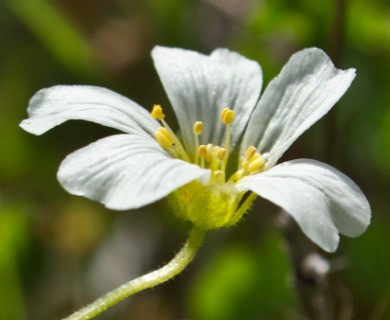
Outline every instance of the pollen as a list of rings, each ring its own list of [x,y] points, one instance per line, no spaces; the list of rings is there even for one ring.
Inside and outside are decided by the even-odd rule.
[[[220,115],[220,119],[225,125],[229,125],[233,123],[235,119],[235,112],[232,110],[228,108],[224,108],[221,113]]]
[[[197,134],[197,136],[202,134],[203,132],[203,122],[201,121],[196,121],[193,126],[193,131],[196,136]]]
[[[154,133],[154,135],[158,143],[165,149],[169,149],[174,143],[174,139],[167,129],[163,127],[159,127]]]
[[[164,119],[165,118],[165,114],[163,113],[163,109],[160,104],[155,104],[151,112],[151,116],[155,119],[160,121]]]

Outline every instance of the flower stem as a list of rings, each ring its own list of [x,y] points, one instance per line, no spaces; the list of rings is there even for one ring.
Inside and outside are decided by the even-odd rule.
[[[194,258],[204,239],[206,231],[197,227],[193,227],[186,242],[182,248],[171,261],[161,268],[134,279],[107,293],[107,294],[100,298],[66,318],[63,320],[84,320],[91,319],[98,315],[122,300],[132,295],[145,289],[153,287],[166,281],[174,277],[187,267],[187,266]]]

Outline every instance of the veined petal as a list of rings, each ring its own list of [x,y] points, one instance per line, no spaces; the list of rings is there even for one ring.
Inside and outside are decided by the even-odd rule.
[[[353,237],[360,235],[370,223],[371,213],[369,203],[357,185],[348,177],[329,165],[313,160],[302,159],[283,163],[270,169],[266,172],[246,177],[238,182],[237,187],[240,191],[250,190],[278,205],[290,214],[297,222],[308,237],[314,242],[324,249],[331,252],[336,250],[339,239],[338,233]]]
[[[260,66],[255,62],[227,49],[217,49],[209,56],[188,50],[161,47],[157,46],[152,50],[152,55],[158,73],[177,116],[185,146],[190,150],[194,150],[194,136],[191,128],[196,121],[204,121],[204,130],[200,139],[203,144],[211,143],[221,146],[224,139],[225,126],[219,121],[221,110],[226,107],[235,111],[236,117],[232,127],[231,149],[233,148],[244,129],[259,97],[262,84],[262,74]]]
[[[267,155],[267,167],[273,166],[294,141],[306,130],[319,119],[326,114],[347,90],[355,76],[355,69],[342,70],[336,69],[330,59],[322,50],[315,48],[309,48],[301,51],[293,55],[277,77],[270,82],[259,102],[251,118],[241,146],[241,152],[245,151],[249,145],[257,146],[261,153]]]
[[[136,103],[129,99],[108,89],[93,86],[67,85],[59,85],[38,91],[31,99],[29,103],[28,110],[29,118],[22,121],[20,125],[24,130],[34,134],[39,135],[68,120],[84,120],[94,122],[106,126],[114,128],[127,133],[140,134],[151,134],[158,126],[158,122],[151,118],[148,112]]]
[[[193,180],[198,179],[207,182],[209,178],[210,172],[199,167],[180,160],[170,158],[162,148],[151,137],[122,134],[108,137],[91,144],[69,155],[62,163],[58,172],[58,178],[63,187],[71,194],[82,196],[101,202],[108,208],[118,210],[135,209],[151,203],[162,198],[176,189]]]

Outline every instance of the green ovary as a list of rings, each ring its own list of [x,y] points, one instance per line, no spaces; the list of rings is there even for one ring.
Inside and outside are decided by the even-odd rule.
[[[168,202],[173,209],[176,215],[185,220],[189,220],[195,225],[200,228],[207,229],[213,229],[230,226],[235,224],[249,208],[253,200],[249,201],[244,201],[242,205],[240,203],[243,194],[238,191],[233,183],[210,183],[205,185],[197,181],[194,181],[176,190],[168,196]]]

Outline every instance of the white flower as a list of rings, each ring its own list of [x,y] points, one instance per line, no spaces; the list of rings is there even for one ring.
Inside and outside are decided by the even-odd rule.
[[[318,161],[302,159],[275,165],[282,155],[301,134],[331,109],[348,88],[355,76],[355,69],[337,70],[324,52],[316,48],[306,49],[293,55],[277,77],[268,85],[261,97],[262,71],[257,63],[227,49],[217,49],[209,57],[192,51],[173,48],[155,47],[152,52],[155,65],[177,117],[181,134],[175,135],[165,122],[162,108],[156,105],[151,115],[136,103],[107,89],[90,86],[57,86],[41,90],[31,99],[28,109],[29,118],[21,122],[21,127],[31,133],[39,135],[70,119],[87,120],[117,129],[124,132],[100,140],[69,155],[62,163],[58,172],[58,180],[68,192],[102,202],[108,208],[118,210],[134,209],[149,204],[166,196],[177,214],[199,226],[208,229],[232,225],[238,221],[254,200],[253,193],[271,201],[285,210],[294,218],[308,237],[328,252],[337,249],[339,233],[352,237],[360,235],[370,223],[370,207],[359,187],[349,178],[335,169]]]

